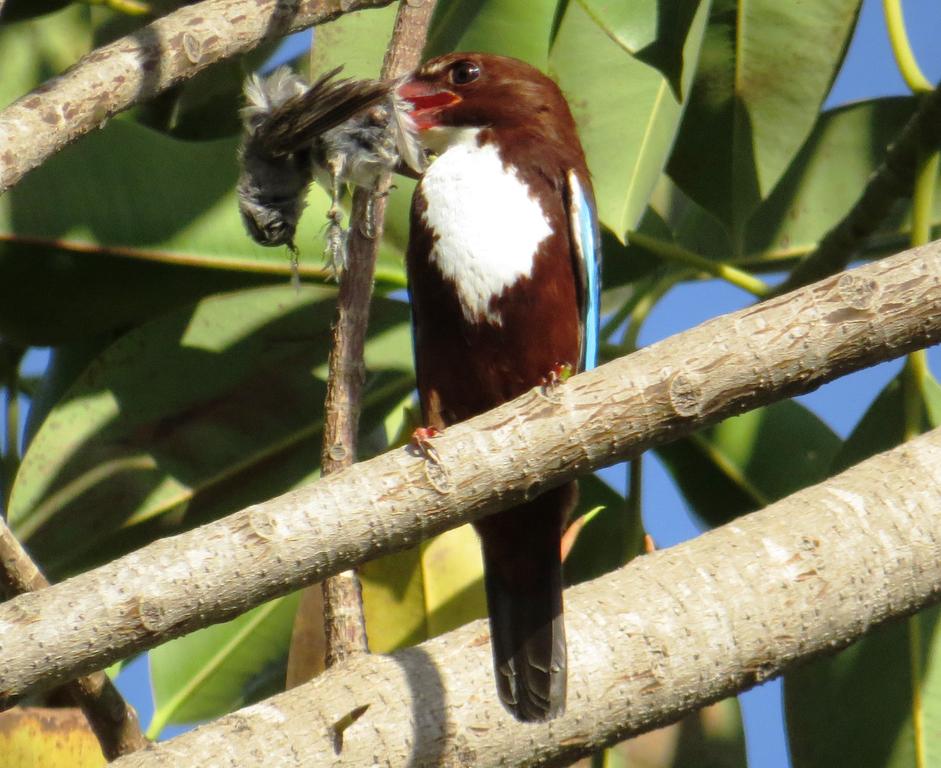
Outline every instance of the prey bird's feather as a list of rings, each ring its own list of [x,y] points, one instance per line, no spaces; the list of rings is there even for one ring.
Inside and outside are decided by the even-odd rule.
[[[248,231],[257,243],[268,246],[287,245],[295,254],[294,238],[310,182],[316,178],[331,194],[333,203],[328,213],[327,252],[336,272],[343,267],[346,235],[340,224],[342,217],[339,202],[341,185],[347,183],[366,188],[374,188],[381,174],[403,164],[420,174],[425,158],[408,115],[410,104],[393,93],[396,83],[338,78],[341,66],[319,77],[312,85],[284,66],[265,79],[252,75],[245,85],[246,106],[242,110],[244,133],[239,155],[242,167],[238,188],[241,215]]]

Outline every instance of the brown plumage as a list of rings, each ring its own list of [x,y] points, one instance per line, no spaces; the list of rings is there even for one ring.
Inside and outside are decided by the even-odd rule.
[[[573,120],[561,92],[552,81],[522,61],[484,54],[458,53],[427,62],[399,89],[399,95],[415,105],[411,116],[431,147],[444,154],[455,141],[468,141],[449,129],[475,128],[477,147],[495,146],[508,174],[522,182],[541,209],[550,233],[539,242],[528,273],[489,299],[489,311],[501,319],[495,323],[482,316],[469,320],[456,283],[445,276],[432,254],[439,236],[428,226],[426,192],[421,181],[413,198],[407,262],[415,339],[416,372],[425,424],[440,429],[483,412],[540,384],[559,362],[578,367],[583,341],[583,312],[588,287],[575,257],[568,205],[568,178],[571,171],[590,198],[590,181]],[[545,721],[564,711],[566,695],[566,648],[563,616],[560,542],[563,526],[578,497],[576,483],[568,483],[518,507],[481,520],[475,525],[482,543],[496,682],[501,701],[514,716],[523,721]],[[498,232],[519,224],[496,213],[491,225]]]

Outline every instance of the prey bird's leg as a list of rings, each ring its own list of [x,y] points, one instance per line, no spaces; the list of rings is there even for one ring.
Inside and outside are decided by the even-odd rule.
[[[341,174],[343,163],[343,157],[339,155],[330,159],[328,163],[331,179],[331,205],[327,214],[328,223],[325,241],[325,256],[333,272],[334,279],[338,279],[346,264],[346,234],[342,228],[343,214],[340,205]]]
[[[371,189],[367,201],[365,215],[364,219],[360,227],[360,231],[365,238],[371,240],[375,238],[375,221],[374,219],[375,209],[376,189]]]
[[[287,244],[290,256],[291,284],[294,288],[296,292],[299,292],[301,283],[300,284],[299,265],[299,250],[293,242]]]

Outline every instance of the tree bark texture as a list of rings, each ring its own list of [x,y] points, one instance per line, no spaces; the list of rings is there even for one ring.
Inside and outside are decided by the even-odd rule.
[[[941,598],[941,488],[936,481],[941,471],[941,429],[888,452],[877,456],[838,476],[681,545],[642,556],[620,570],[566,591],[566,622],[569,641],[569,700],[565,715],[544,725],[519,724],[501,708],[493,688],[486,621],[478,621],[421,645],[386,656],[363,656],[330,670],[312,682],[118,761],[119,768],[153,768],[186,765],[291,767],[312,766],[559,766],[624,738],[675,721],[689,711],[756,684],[802,660],[842,648],[879,623],[917,611]]]
[[[65,72],[17,100],[0,113],[0,195],[54,153],[81,136],[102,125],[115,114],[152,97],[221,60],[253,49],[261,42],[332,20],[346,12],[389,5],[393,0],[207,0],[181,8],[120,39],[92,51]]]
[[[795,292],[713,320],[572,379],[548,391],[533,390],[434,439],[434,460],[410,448],[398,449],[190,532],[158,541],[113,562],[42,591],[18,597],[0,607],[0,701],[7,706],[26,693],[51,686],[208,624],[224,621],[268,599],[497,510],[507,508],[585,472],[629,457],[731,415],[813,389],[832,378],[932,343],[941,335],[941,241],[824,280]]]

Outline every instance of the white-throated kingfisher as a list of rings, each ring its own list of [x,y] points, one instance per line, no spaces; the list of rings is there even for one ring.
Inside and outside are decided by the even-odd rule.
[[[407,262],[418,386],[425,425],[439,430],[492,408],[544,383],[561,365],[578,371],[595,365],[598,338],[600,249],[591,182],[572,116],[558,85],[530,65],[512,58],[476,53],[454,53],[429,61],[401,83],[396,93],[412,105],[410,117],[434,158],[421,177],[413,196]],[[517,507],[480,520],[475,526],[481,537],[497,689],[504,705],[519,721],[547,721],[564,711],[566,695],[566,647],[563,617],[560,541],[565,522],[577,499],[577,486],[572,481]]]

